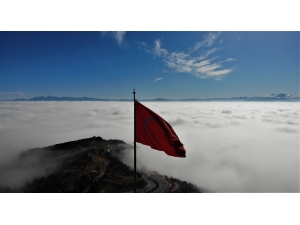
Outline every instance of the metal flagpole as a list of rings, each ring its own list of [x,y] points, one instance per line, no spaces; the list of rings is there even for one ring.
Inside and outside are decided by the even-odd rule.
[[[135,189],[137,189],[136,176],[136,112],[135,101],[135,97],[136,91],[135,93],[135,88],[133,89],[134,101],[134,192],[135,194],[137,190]]]

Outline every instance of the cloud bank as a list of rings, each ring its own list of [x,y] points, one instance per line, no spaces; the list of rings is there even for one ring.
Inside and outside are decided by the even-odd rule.
[[[299,103],[295,102],[291,103],[277,102],[269,103],[239,102],[145,102],[143,104],[159,114],[171,124],[185,147],[187,153],[184,159],[167,156],[164,152],[157,151],[141,144],[137,144],[137,168],[146,171],[154,171],[190,182],[214,192],[277,192],[299,192]],[[12,163],[20,152],[32,148],[43,147],[69,141],[96,136],[100,136],[106,139],[119,139],[131,144],[133,143],[133,104],[125,102],[1,102],[1,119],[0,186],[17,184],[20,179],[17,172],[12,169]],[[29,180],[36,176],[42,175],[32,168],[23,166],[23,177]],[[133,168],[133,150],[128,150],[124,156],[124,162]],[[51,161],[48,166],[52,168]]]
[[[211,78],[217,80],[221,80],[235,69],[232,67],[226,68],[225,66],[226,62],[233,61],[233,58],[229,58],[222,61],[218,61],[219,55],[215,56],[215,52],[216,53],[221,50],[221,48],[213,47],[217,38],[220,36],[220,32],[216,33],[210,33],[205,37],[203,41],[197,43],[186,52],[171,52],[166,49],[162,47],[162,40],[160,39],[155,40],[154,47],[152,47],[144,42],[139,42],[139,48],[143,50],[148,53],[152,53],[156,57],[162,58],[167,68],[174,72],[181,73],[187,73],[202,79]],[[200,55],[197,53],[202,49]]]

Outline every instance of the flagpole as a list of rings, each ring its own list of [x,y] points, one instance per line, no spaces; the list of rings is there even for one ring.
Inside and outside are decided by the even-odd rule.
[[[137,190],[135,189],[137,189],[136,174],[136,116],[135,97],[136,91],[135,93],[135,88],[133,89],[134,101],[134,192],[135,194]]]

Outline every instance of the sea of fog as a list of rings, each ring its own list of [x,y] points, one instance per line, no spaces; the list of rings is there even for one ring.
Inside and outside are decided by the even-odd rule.
[[[154,150],[141,144],[137,144],[137,168],[146,171],[154,171],[193,183],[212,192],[240,192],[244,193],[261,192],[299,192],[299,102],[141,102],[160,115],[171,124],[186,149],[186,158],[179,158],[168,156],[163,152]],[[18,170],[12,166],[14,161],[20,152],[31,148],[44,147],[64,142],[95,136],[100,136],[106,139],[119,139],[133,145],[133,103],[127,102],[0,102],[0,141],[1,145],[0,156],[0,185],[12,187],[34,177],[44,175],[32,169],[30,164],[25,168]],[[123,162],[133,168],[133,150],[129,148],[124,156]]]

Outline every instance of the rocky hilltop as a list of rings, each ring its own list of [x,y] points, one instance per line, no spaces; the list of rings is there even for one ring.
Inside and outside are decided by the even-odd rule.
[[[132,169],[120,161],[125,151],[134,150],[131,146],[119,140],[105,140],[100,137],[89,138],[58,144],[49,147],[32,149],[22,152],[19,159],[20,163],[25,165],[29,164],[43,171],[43,175],[35,177],[33,180],[27,182],[22,188],[16,189],[11,189],[0,186],[0,192],[16,192],[39,193],[116,193],[133,192],[133,179],[134,173]],[[137,173],[137,184],[138,192],[177,192],[181,193],[194,192],[203,192],[201,189],[190,183],[162,175],[155,172],[146,173],[139,171]]]

